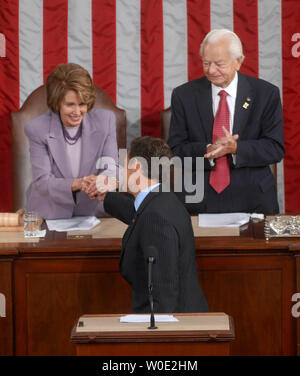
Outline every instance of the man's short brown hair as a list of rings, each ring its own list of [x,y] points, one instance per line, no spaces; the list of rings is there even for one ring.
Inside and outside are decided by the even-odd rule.
[[[152,163],[151,158],[166,158],[169,160],[173,158],[173,154],[167,143],[163,139],[156,138],[149,136],[145,136],[136,138],[131,142],[129,154],[129,159],[137,158],[135,159],[143,158],[147,163],[145,167],[146,171],[144,169],[142,165],[144,175],[149,178],[152,177],[156,178],[160,181],[162,181],[161,171],[159,171],[159,176],[151,176],[151,172],[153,174],[153,170],[151,171]]]
[[[96,97],[96,92],[94,84],[87,70],[77,64],[71,63],[66,64],[59,64],[49,75],[46,82],[47,98],[47,104],[50,109],[55,112],[59,112],[62,100],[69,90],[74,90],[79,96],[84,104],[88,105],[88,111],[92,109],[94,105]]]

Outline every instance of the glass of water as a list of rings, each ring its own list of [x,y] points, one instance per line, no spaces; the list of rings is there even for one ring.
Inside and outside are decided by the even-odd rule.
[[[25,238],[32,237],[37,237],[40,229],[40,218],[38,214],[34,212],[25,212],[24,215],[24,236]]]

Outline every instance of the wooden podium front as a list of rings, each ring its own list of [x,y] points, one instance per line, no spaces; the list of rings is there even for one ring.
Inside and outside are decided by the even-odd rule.
[[[157,330],[148,330],[149,323],[121,323],[120,320],[121,315],[85,315],[80,317],[73,328],[71,338],[72,343],[76,344],[76,354],[79,356],[201,356],[223,356],[230,355],[230,345],[234,338],[234,330],[232,318],[224,313],[200,313],[196,314],[174,314],[174,317],[178,319],[178,322],[156,322]]]

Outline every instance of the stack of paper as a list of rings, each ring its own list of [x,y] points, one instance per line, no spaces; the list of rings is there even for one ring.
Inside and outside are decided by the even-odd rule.
[[[49,230],[52,231],[64,232],[68,231],[77,230],[89,230],[93,228],[95,226],[100,223],[100,220],[98,219],[94,216],[76,216],[78,217],[73,217],[69,219],[68,219],[46,220],[47,225]]]
[[[120,322],[127,323],[134,323],[139,322],[146,323],[150,322],[150,314],[141,314],[137,315],[131,314],[133,315],[128,315],[120,317]],[[175,322],[180,321],[172,315],[160,315],[155,314],[155,321],[158,322]]]
[[[221,214],[199,214],[198,219],[198,226],[201,227],[235,227],[240,226],[248,222],[249,222],[250,214],[248,213],[223,213]]]

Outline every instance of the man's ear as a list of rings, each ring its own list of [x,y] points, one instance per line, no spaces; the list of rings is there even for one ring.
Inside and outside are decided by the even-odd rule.
[[[244,59],[242,56],[236,59],[236,71],[240,71],[238,70],[240,69]]]
[[[136,158],[131,158],[128,163],[128,169],[132,170],[134,172],[141,168],[141,166],[139,162]]]

